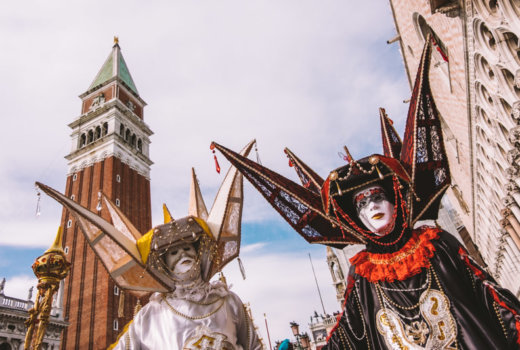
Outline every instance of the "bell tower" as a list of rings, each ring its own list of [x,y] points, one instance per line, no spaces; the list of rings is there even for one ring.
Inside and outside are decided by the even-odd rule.
[[[110,215],[99,199],[101,191],[114,202],[141,232],[147,232],[151,227],[150,172],[149,143],[152,132],[143,120],[143,110],[146,104],[139,94],[120,49],[118,39],[114,37],[114,44],[110,53],[87,91],[79,96],[82,101],[80,115],[70,124],[72,144],[71,151],[66,157],[68,166],[65,195],[110,221]],[[70,274],[64,281],[64,315],[69,324],[63,335],[62,349],[106,349],[117,337],[126,323],[132,319],[136,298],[120,290],[112,281],[101,263],[85,240],[74,218],[64,209],[61,222],[64,232],[64,249],[68,259],[72,264]]]

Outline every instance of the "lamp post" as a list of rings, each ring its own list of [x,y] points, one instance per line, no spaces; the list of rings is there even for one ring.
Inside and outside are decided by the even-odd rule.
[[[299,329],[299,324],[293,321],[294,322],[290,322],[290,326],[294,336],[295,336],[297,343],[297,349],[302,350],[310,349],[309,348],[309,337],[306,333],[302,334],[300,334]]]

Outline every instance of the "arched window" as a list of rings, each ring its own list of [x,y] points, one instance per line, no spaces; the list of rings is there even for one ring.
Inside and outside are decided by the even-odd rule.
[[[87,143],[91,143],[93,140],[93,138],[94,134],[92,130],[89,130],[88,132]]]
[[[80,148],[85,146],[86,142],[86,136],[84,132],[82,135],[81,133],[80,140],[80,144],[79,146]]]
[[[125,141],[129,142],[128,141],[130,140],[130,130],[128,129],[126,129],[125,136]]]
[[[124,132],[125,128],[123,124],[121,124],[120,127],[119,134],[122,136],[124,136]]]
[[[12,350],[12,349],[11,345],[5,342],[1,344],[0,345],[0,350]]]
[[[103,125],[102,132],[102,136],[105,136],[107,134],[108,130],[108,124],[106,121]]]
[[[137,144],[137,148],[139,152],[142,152],[142,140],[140,139],[138,139]]]
[[[94,139],[96,140],[100,138],[101,136],[101,127],[99,126],[97,126],[95,130],[95,137]]]
[[[135,134],[133,134],[131,138],[131,144],[134,148],[136,145],[136,139],[137,139]]]

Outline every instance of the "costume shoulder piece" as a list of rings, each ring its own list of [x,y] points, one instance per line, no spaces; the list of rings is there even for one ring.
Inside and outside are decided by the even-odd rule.
[[[285,149],[290,164],[294,168],[303,185],[297,184],[281,175],[218,144],[212,142],[212,147],[218,149],[253,185],[293,228],[310,243],[319,243],[340,248],[348,244],[366,243],[369,238],[353,217],[352,196],[353,192],[371,184],[380,183],[387,187],[399,197],[395,202],[399,201],[399,209],[404,221],[402,226],[411,227],[418,219],[436,219],[442,195],[450,185],[451,180],[446,153],[444,147],[440,116],[432,96],[428,77],[431,59],[432,46],[431,37],[428,37],[423,51],[407,117],[406,127],[403,142],[399,137],[390,118],[386,115],[384,109],[380,109],[380,114],[383,148],[383,155],[376,154],[355,161],[345,146],[347,164],[331,172],[325,180],[289,150]]]
[[[173,244],[186,243],[196,243],[198,247],[203,280],[208,281],[228,263],[239,255],[241,236],[241,221],[243,198],[243,185],[242,176],[235,168],[231,167],[224,179],[211,209],[208,213],[202,197],[196,176],[192,169],[192,177],[189,216],[177,220],[173,219],[165,205],[164,208],[164,225],[160,225],[145,233],[139,232],[115,204],[106,196],[102,196],[104,205],[98,213],[93,212],[53,189],[39,182],[35,183],[40,189],[60,203],[73,215],[86,239],[117,285],[122,288],[132,291],[136,294],[145,294],[151,291],[160,292],[170,292],[174,287],[175,282],[169,274],[165,272],[160,256],[166,248]],[[241,152],[242,156],[247,157],[255,141],[251,141]],[[108,221],[103,217],[108,210]]]

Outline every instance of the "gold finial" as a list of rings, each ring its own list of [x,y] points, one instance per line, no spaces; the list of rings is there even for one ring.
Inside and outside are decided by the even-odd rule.
[[[114,36],[114,45],[117,45],[119,41],[119,40],[118,36]]]
[[[63,230],[61,226],[59,226],[57,234],[54,242],[51,247],[47,250],[46,249],[45,253],[56,252],[63,252],[62,243]]]

